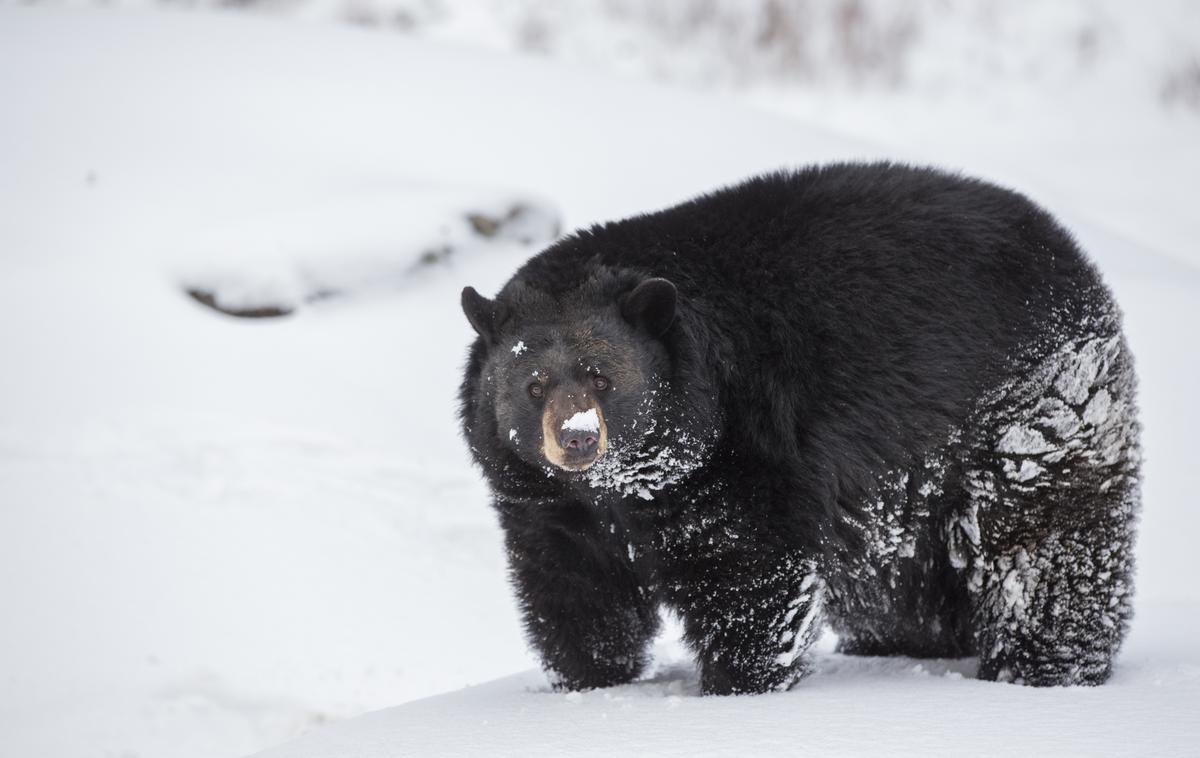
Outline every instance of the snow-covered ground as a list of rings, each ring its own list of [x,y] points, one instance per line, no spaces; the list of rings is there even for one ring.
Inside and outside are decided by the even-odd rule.
[[[1024,99],[1007,90],[959,98],[760,89],[736,100],[440,42],[226,15],[0,8],[0,643],[0,755],[235,757],[333,721],[471,685],[481,685],[317,730],[271,755],[393,755],[477,750],[715,752],[742,740],[760,749],[909,753],[985,739],[987,753],[1189,753],[1200,740],[1200,660],[1191,637],[1200,615],[1191,546],[1200,473],[1194,465],[1198,355],[1200,120],[1194,114],[1072,89]],[[761,170],[821,160],[877,157],[942,163],[1018,186],[1061,215],[1102,264],[1124,307],[1142,381],[1147,459],[1136,622],[1112,684],[1098,690],[1040,691],[971,681],[969,663],[846,659],[823,650],[820,673],[792,692],[760,698],[698,699],[684,652],[667,639],[650,680],[627,688],[569,696],[549,693],[526,652],[505,579],[498,531],[456,430],[454,395],[470,331],[457,306],[464,283],[490,295],[556,222],[567,228],[661,206]],[[229,319],[185,296],[187,287],[222,291],[241,303],[284,302],[297,310],[286,319]],[[469,216],[501,217],[518,204],[537,210],[525,231],[481,236]]]
[[[918,756],[960,754],[996,756],[1195,756],[1197,735],[1196,706],[1200,698],[1200,657],[1189,634],[1189,613],[1156,605],[1145,611],[1138,626],[1157,631],[1133,635],[1118,673],[1106,687],[1047,690],[1001,686],[972,679],[974,662],[843,657],[832,653],[827,642],[818,658],[819,671],[788,693],[750,697],[700,698],[696,674],[681,650],[662,647],[658,667],[637,684],[581,693],[552,694],[542,674],[530,672],[371,714],[333,726],[261,754],[261,758],[385,758],[412,755],[599,755],[709,756],[716,755]]]

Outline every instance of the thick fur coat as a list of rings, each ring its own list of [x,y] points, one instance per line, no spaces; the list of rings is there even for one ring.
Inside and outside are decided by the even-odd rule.
[[[529,638],[558,684],[573,689],[630,681],[642,670],[663,604],[681,615],[707,693],[759,692],[788,687],[806,672],[806,649],[826,622],[837,631],[843,653],[980,657],[979,677],[1037,685],[1098,684],[1105,680],[1130,617],[1133,527],[1138,508],[1139,456],[1133,367],[1112,295],[1066,231],[1026,197],[980,181],[894,164],[841,164],[761,176],[669,209],[579,231],[532,258],[491,301],[467,287],[463,307],[479,336],[471,348],[461,391],[463,432],[492,489]]]

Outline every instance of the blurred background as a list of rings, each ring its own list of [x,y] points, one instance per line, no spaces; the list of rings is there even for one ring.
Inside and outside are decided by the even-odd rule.
[[[1200,477],[1194,466],[1200,247],[1200,4],[1183,0],[910,0],[557,0],[217,0],[0,0],[0,755],[216,757],[247,754],[332,721],[530,668],[486,491],[458,437],[455,395],[470,331],[457,306],[464,284],[493,295],[519,263],[565,231],[611,218],[660,208],[758,172],[828,160],[890,159],[958,169],[1023,191],[1058,215],[1098,262],[1123,305],[1141,377],[1147,457],[1137,622],[1122,665],[1128,677],[1171,678],[1185,702],[1200,702],[1200,666],[1178,657],[1200,612],[1188,539]]]

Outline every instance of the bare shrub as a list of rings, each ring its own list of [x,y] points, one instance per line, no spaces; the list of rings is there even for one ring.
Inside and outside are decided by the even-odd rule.
[[[1164,103],[1170,105],[1178,105],[1193,110],[1200,110],[1200,58],[1191,58],[1167,74],[1161,92],[1161,96]]]

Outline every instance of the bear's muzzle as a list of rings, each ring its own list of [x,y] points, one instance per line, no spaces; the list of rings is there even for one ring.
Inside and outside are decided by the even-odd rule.
[[[607,447],[607,431],[602,409],[595,401],[595,397],[579,386],[564,387],[560,386],[548,392],[543,412],[543,429],[542,452],[547,461],[560,468],[569,471],[584,471],[603,455]]]

